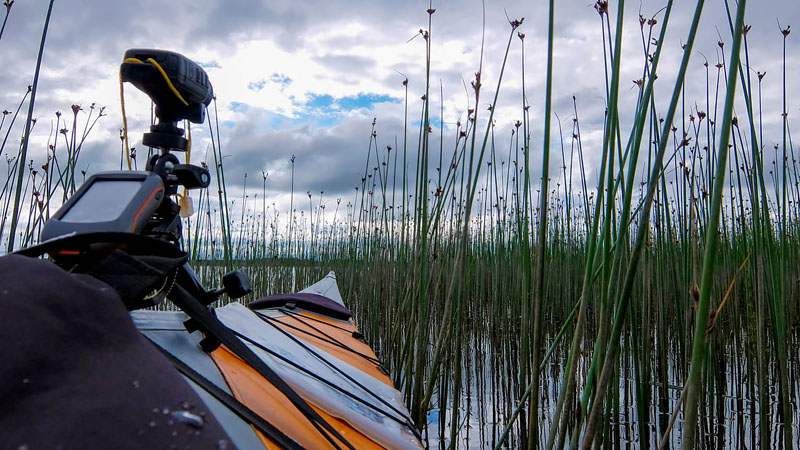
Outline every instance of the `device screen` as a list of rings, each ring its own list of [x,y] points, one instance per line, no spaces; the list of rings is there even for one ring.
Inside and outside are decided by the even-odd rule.
[[[67,212],[61,219],[65,222],[78,223],[106,222],[118,219],[129,204],[142,185],[142,180],[96,180],[89,188]]]

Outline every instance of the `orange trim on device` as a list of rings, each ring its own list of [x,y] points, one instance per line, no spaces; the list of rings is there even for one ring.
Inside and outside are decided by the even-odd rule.
[[[134,233],[136,225],[138,222],[139,217],[142,213],[145,207],[153,198],[159,191],[163,191],[165,189],[163,186],[159,186],[152,191],[144,203],[139,208],[134,216],[130,232]]]

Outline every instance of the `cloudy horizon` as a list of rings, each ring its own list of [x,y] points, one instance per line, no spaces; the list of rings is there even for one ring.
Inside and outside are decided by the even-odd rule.
[[[119,64],[127,48],[164,48],[184,54],[206,68],[216,93],[218,119],[230,198],[241,198],[246,176],[249,190],[261,198],[262,173],[268,174],[266,185],[268,201],[287,211],[292,175],[290,160],[294,155],[294,193],[324,193],[325,203],[350,200],[363,175],[374,118],[377,149],[402,147],[405,95],[404,79],[408,77],[408,151],[415,156],[421,99],[425,86],[425,43],[418,30],[428,28],[428,1],[392,2],[253,1],[141,2],[101,2],[94,0],[79,4],[55,1],[39,82],[29,158],[43,164],[46,146],[56,133],[56,110],[71,118],[70,105],[82,105],[81,127],[91,103],[107,108],[84,145],[78,165],[89,173],[120,168]],[[532,174],[540,175],[548,14],[545,2],[486,2],[484,47],[482,52],[483,13],[480,1],[433,2],[431,41],[431,106],[435,136],[443,126],[445,152],[455,144],[458,122],[464,123],[471,100],[470,86],[483,56],[481,103],[478,107],[478,130],[482,134],[510,32],[509,19],[525,19],[518,31],[525,34],[525,94],[530,105]],[[553,109],[563,127],[564,145],[570,144],[574,95],[577,103],[590,186],[599,161],[606,97],[601,23],[592,1],[556,1]],[[800,15],[800,4],[750,3],[746,23],[752,27],[748,35],[751,73],[766,72],[763,89],[764,147],[769,148],[781,139],[782,28],[792,25]],[[0,67],[0,109],[15,111],[31,81],[48,1],[15,1],[0,43],[4,63]],[[714,90],[718,71],[714,66],[729,57],[731,38],[723,1],[707,2],[687,77],[685,114],[677,122],[706,107],[706,66]],[[666,2],[641,1],[625,9],[620,94],[622,133],[628,133],[644,58],[638,15],[658,18],[653,37],[659,32]],[[497,146],[507,149],[514,123],[522,118],[521,40],[514,37],[494,114]],[[664,110],[672,89],[694,6],[693,2],[677,0],[673,8],[656,85],[656,103]],[[126,84],[125,99],[131,145],[138,147],[150,121],[150,101],[133,87]],[[790,128],[799,105],[800,92],[791,81],[800,68],[795,35],[788,35],[786,62]],[[210,161],[208,124],[192,126],[194,143],[192,162]],[[10,135],[2,155],[7,158],[17,147],[27,105],[11,131],[5,124],[0,133]],[[551,177],[558,179],[561,155],[551,157]],[[561,146],[558,124],[554,116],[551,146]],[[617,15],[616,4],[609,5],[612,28]],[[744,110],[740,93],[737,106]]]

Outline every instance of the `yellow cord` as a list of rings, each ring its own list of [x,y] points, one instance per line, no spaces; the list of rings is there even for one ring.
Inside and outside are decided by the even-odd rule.
[[[123,138],[125,146],[125,154],[127,162],[128,170],[132,169],[131,165],[131,161],[129,143],[127,131],[127,124],[124,101],[124,84],[122,78],[121,67],[120,70],[120,94],[122,115],[123,125]]]
[[[170,89],[182,103],[186,106],[188,106],[188,103],[174,86],[166,73],[160,65],[152,58],[148,58],[146,61],[152,64],[161,74],[165,80],[167,84]]]
[[[121,66],[120,69],[120,94],[123,125],[123,137],[125,144],[125,148],[128,170],[132,169],[128,135],[127,130],[127,124],[124,101],[124,84],[122,79]],[[188,106],[188,102],[183,97],[173,84],[166,73],[157,61],[149,57],[146,61],[154,66],[164,78],[169,88],[184,105]],[[186,158],[186,163],[189,164],[191,145],[191,130],[188,126],[189,133],[188,138],[189,143]],[[144,62],[136,58],[125,58],[122,63],[133,63],[144,64]]]

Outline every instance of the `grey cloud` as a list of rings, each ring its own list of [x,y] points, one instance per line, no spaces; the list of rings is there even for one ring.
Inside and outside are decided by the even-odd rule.
[[[224,146],[226,158],[225,162],[226,180],[242,180],[246,172],[249,177],[262,171],[270,172],[270,188],[287,193],[290,188],[290,158],[295,155],[295,192],[320,191],[341,195],[350,191],[359,183],[363,173],[371,127],[371,117],[359,115],[346,116],[340,125],[332,128],[319,128],[303,127],[292,129],[268,130],[260,123],[265,117],[254,114],[229,132]],[[391,121],[383,126],[387,129],[395,129],[402,124]]]
[[[337,54],[327,54],[313,58],[313,59],[327,68],[332,69],[338,72],[352,72],[356,67],[361,75],[369,73],[369,71],[377,65],[374,59],[355,55]]]
[[[110,109],[116,109],[118,99],[70,98],[79,86],[95,83],[114,72],[125,49],[139,45],[173,48],[203,62],[202,49],[228,51],[240,41],[259,38],[272,39],[284,50],[306,50],[332,71],[323,75],[357,83],[366,76],[383,81],[388,95],[397,96],[402,94],[401,76],[391,70],[379,71],[374,59],[348,54],[351,47],[405,42],[428,23],[428,1],[392,2],[388,1],[227,1],[165,2],[154,0],[131,2],[90,0],[79,4],[56,1],[37,98],[37,115],[43,117],[68,108],[71,102],[106,102]],[[288,190],[287,162],[292,153],[296,155],[296,191],[349,192],[361,180],[371,121],[369,116],[347,115],[335,129],[302,128],[270,130],[264,117],[253,112],[233,129],[222,133],[230,184],[239,186],[246,171],[252,176],[263,170],[271,170],[270,186],[279,191]],[[599,17],[589,1],[556,1],[556,58],[553,108],[564,122],[564,135],[570,134],[568,118],[572,113],[572,94],[576,95],[588,165],[597,162],[602,131],[605,92],[602,68],[602,39]],[[481,118],[491,100],[510,29],[503,8],[511,18],[526,17],[520,30],[526,34],[526,87],[530,105],[534,155],[540,154],[543,118],[546,2],[515,1],[487,2]],[[432,87],[437,91],[440,79],[447,99],[456,99],[462,111],[472,94],[469,84],[479,67],[447,66],[437,59],[442,51],[438,45],[448,40],[464,40],[460,53],[468,51],[477,61],[482,29],[480,1],[434,2]],[[775,19],[787,25],[800,16],[800,4],[785,2],[763,2],[750,5],[748,42],[752,70],[767,71],[764,83],[765,141],[773,142],[780,124],[781,38]],[[17,1],[0,45],[1,109],[14,109],[31,81],[46,3]],[[722,2],[707,2],[686,88],[687,104],[706,110],[703,54],[713,66],[718,60],[717,29],[726,43],[723,52],[728,58],[730,38]],[[621,85],[623,131],[628,131],[636,92],[630,81],[641,77],[642,52],[638,24],[639,7],[647,17],[661,8],[664,2],[631,3],[625,12],[624,70]],[[676,0],[657,81],[656,100],[660,115],[664,114],[681,54],[680,45],[686,38],[693,1]],[[420,97],[424,88],[424,45],[420,37],[407,44],[420,56],[411,62],[399,61],[394,67],[409,77],[410,121],[418,120]],[[520,110],[519,41],[514,37],[499,104]],[[375,110],[379,120],[379,149],[393,142],[394,135],[402,132],[402,104]],[[118,140],[104,144],[90,143],[83,154],[93,170],[118,167]],[[798,69],[796,35],[788,37],[790,119],[795,116],[798,95],[792,82]],[[316,34],[320,24],[329,25],[359,23],[367,30],[356,35],[327,37]],[[119,117],[108,117],[98,125],[115,137]],[[498,123],[498,142],[507,142],[509,123]],[[251,81],[257,82],[266,74],[253,74]],[[711,79],[714,84],[717,69],[711,68]],[[612,6],[612,27],[617,8]],[[465,95],[461,80],[469,86]]]

